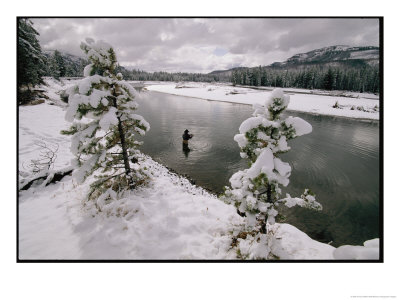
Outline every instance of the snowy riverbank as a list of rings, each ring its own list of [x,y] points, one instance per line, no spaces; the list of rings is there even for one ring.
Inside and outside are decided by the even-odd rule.
[[[149,184],[127,194],[121,199],[116,199],[107,204],[100,201],[87,202],[86,197],[92,177],[81,185],[77,185],[73,176],[66,176],[59,182],[48,186],[38,185],[19,193],[19,259],[128,259],[132,260],[151,259],[246,259],[269,258],[291,260],[301,259],[308,260],[320,259],[325,260],[336,259],[379,259],[378,239],[366,242],[365,246],[342,246],[338,248],[313,240],[295,227],[287,224],[277,224],[269,229],[274,235],[268,237],[269,255],[265,254],[266,245],[259,245],[250,233],[245,233],[245,220],[237,214],[234,207],[226,204],[200,187],[191,184],[188,180],[170,172],[163,166],[143,155],[139,163],[146,167],[149,178]],[[60,134],[60,130],[67,128],[69,124],[64,120],[65,110],[57,105],[50,105],[58,102],[57,95],[58,83],[48,80],[47,94],[51,100],[39,105],[19,107],[19,163],[20,179],[29,177],[32,171],[29,166],[31,161],[40,157],[41,141],[49,146],[58,145],[57,156],[54,165],[55,171],[69,166],[72,155],[69,150],[70,138]]]
[[[291,98],[288,110],[318,114],[352,118],[379,120],[379,97],[373,94],[351,93],[340,94],[333,92],[329,94],[325,91],[316,91],[296,89],[283,89]],[[247,104],[263,104],[272,90],[264,89],[256,89],[245,87],[236,87],[220,84],[194,83],[185,83],[180,84],[170,83],[164,83],[160,84],[154,83],[150,83],[146,88],[151,91],[161,92],[176,95],[199,98],[208,100]],[[333,108],[337,102],[338,108]]]

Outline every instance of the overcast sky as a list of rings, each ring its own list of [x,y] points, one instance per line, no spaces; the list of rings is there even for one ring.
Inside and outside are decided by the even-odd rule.
[[[205,73],[215,70],[221,70],[239,66],[251,66],[267,65],[277,61],[283,61],[295,54],[309,51],[318,48],[335,45],[364,46],[379,46],[379,19],[225,19],[195,19],[191,18],[179,19],[142,19],[64,19],[51,18],[47,19],[32,19],[34,26],[40,34],[39,40],[43,50],[51,50],[55,49],[76,55],[84,56],[79,47],[81,41],[88,37],[104,40],[112,45],[116,51],[120,65],[148,71],[187,72],[194,72]]]

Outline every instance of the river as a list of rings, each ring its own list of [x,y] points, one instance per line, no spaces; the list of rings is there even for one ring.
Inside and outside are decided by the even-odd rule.
[[[290,151],[279,156],[293,167],[288,187],[283,189],[283,196],[287,192],[294,196],[299,196],[305,188],[309,188],[317,195],[317,199],[323,206],[323,211],[317,212],[301,208],[285,209],[286,222],[295,226],[317,240],[337,246],[345,244],[360,245],[366,240],[379,237],[379,208],[379,123],[375,121],[363,121],[293,112],[287,112],[283,115],[299,116],[309,122],[313,127],[313,133],[289,141]],[[217,193],[221,193],[225,185],[229,185],[230,176],[240,169],[248,168],[248,162],[239,156],[239,148],[233,137],[238,131],[240,124],[252,114],[252,107],[248,105],[211,101],[147,91],[140,93],[138,114],[142,115],[151,125],[151,130],[141,139],[144,143],[140,148],[142,152],[149,155],[154,159],[181,174],[186,174],[199,185]],[[181,137],[185,128],[195,135],[189,145],[190,151],[183,151]]]

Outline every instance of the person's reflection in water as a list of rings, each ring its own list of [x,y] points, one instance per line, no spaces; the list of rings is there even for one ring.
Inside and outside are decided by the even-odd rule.
[[[189,132],[187,129],[183,132],[185,133],[182,135],[183,140],[182,143],[182,149],[186,157],[188,157],[190,151],[189,144],[189,138],[190,140],[193,136],[193,134],[189,134]]]
[[[188,145],[189,144],[183,143],[182,146],[183,153],[184,153],[186,158],[188,157],[189,153],[191,150]]]

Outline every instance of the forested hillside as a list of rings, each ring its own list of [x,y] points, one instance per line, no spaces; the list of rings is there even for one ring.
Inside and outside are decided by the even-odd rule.
[[[379,47],[363,47],[331,46],[295,55],[283,62],[277,62],[265,67],[247,68],[243,68],[232,70],[231,80],[233,84],[260,86],[287,87],[292,87],[310,89],[339,90],[379,93],[380,78],[379,73]]]
[[[289,87],[311,89],[338,90],[343,90],[361,92],[379,93],[379,82],[380,84],[379,67],[366,65],[360,67],[344,66],[338,67],[334,67],[322,65],[313,65],[306,68],[294,69],[286,69],[266,67],[261,67],[236,70],[232,72],[231,82],[235,85],[268,86],[279,87]]]

